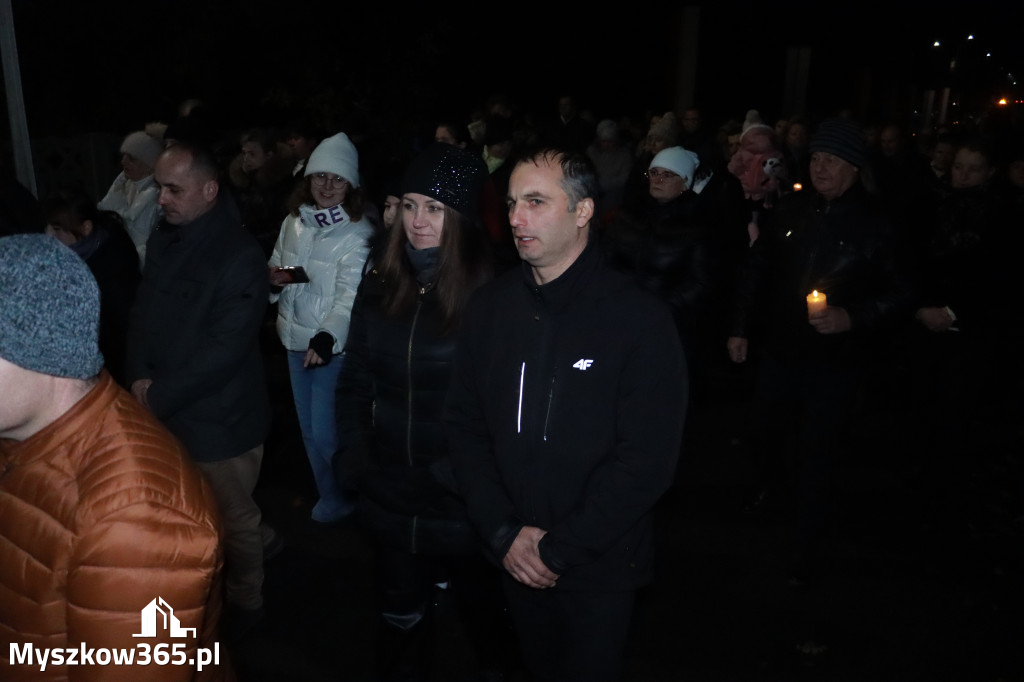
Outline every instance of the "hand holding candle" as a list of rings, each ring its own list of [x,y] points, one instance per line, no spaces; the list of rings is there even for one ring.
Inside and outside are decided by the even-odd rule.
[[[819,334],[833,334],[847,332],[852,328],[852,321],[846,308],[827,305],[825,294],[815,290],[806,297],[808,309],[809,322]]]
[[[817,312],[823,311],[827,306],[827,299],[825,294],[814,290],[812,293],[807,295],[806,299],[808,311],[808,315],[810,316]]]

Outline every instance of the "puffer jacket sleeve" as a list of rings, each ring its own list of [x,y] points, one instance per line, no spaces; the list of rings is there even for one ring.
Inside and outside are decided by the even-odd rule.
[[[268,268],[280,267],[284,261],[285,236],[292,220],[297,219],[290,215],[283,220],[270,258],[268,262]],[[276,303],[280,296],[280,290],[275,291],[272,289],[269,295],[269,303]]]
[[[351,225],[351,232],[348,236],[349,245],[341,256],[336,270],[334,296],[331,308],[323,320],[317,332],[326,331],[335,338],[334,353],[340,353],[343,349],[347,339],[351,314],[357,290],[362,277],[363,267],[369,255],[370,247],[369,243],[372,232],[368,222],[364,221]]]
[[[67,607],[68,647],[75,647],[84,642],[88,648],[135,648],[136,664],[143,649],[152,654],[158,645],[180,660],[182,650],[186,661],[196,657],[196,648],[218,614],[209,612],[212,591],[217,589],[217,578],[222,562],[219,543],[220,529],[215,517],[202,507],[212,508],[212,498],[197,472],[186,466],[178,471],[142,472],[118,469],[117,462],[105,457],[104,464],[82,473],[105,482],[83,491],[77,523],[84,531],[77,541],[67,568]],[[158,665],[152,662],[148,665],[67,666],[70,680],[118,681],[144,679],[152,681],[193,680],[193,665]],[[182,628],[195,628],[195,636],[172,639],[167,629],[158,627],[156,637],[136,638],[132,635],[141,634],[140,607],[158,598],[170,605]],[[172,476],[176,473],[180,476],[176,486],[145,486],[139,476]],[[172,649],[181,642],[185,649]]]

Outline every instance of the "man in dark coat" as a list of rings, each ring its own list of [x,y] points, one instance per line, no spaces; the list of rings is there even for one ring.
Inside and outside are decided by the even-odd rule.
[[[446,416],[455,474],[470,517],[503,572],[505,592],[526,665],[540,680],[617,680],[636,588],[651,580],[653,557],[651,510],[671,482],[680,450],[687,392],[686,363],[670,311],[665,304],[607,265],[589,235],[597,187],[596,174],[585,155],[545,149],[518,161],[511,176],[508,195],[513,236],[523,264],[479,290],[469,302],[457,351]]]
[[[241,226],[236,205],[221,195],[216,160],[207,150],[180,141],[161,153],[154,172],[160,191],[158,202],[166,214],[147,242],[146,265],[133,310],[128,343],[127,374],[133,396],[149,408],[179,438],[208,479],[220,506],[226,531],[227,597],[231,621],[253,623],[262,617],[263,545],[260,510],[251,496],[259,475],[270,410],[258,338],[268,295],[269,284],[263,252],[254,237]]]
[[[733,362],[747,362],[749,348],[758,350],[758,377],[752,426],[752,456],[764,489],[756,491],[751,501],[754,508],[783,491],[786,476],[792,473],[796,490],[800,542],[791,577],[795,581],[805,581],[830,516],[831,479],[868,362],[887,329],[911,312],[915,295],[899,261],[895,229],[878,202],[864,187],[861,176],[868,165],[868,147],[859,126],[846,119],[833,119],[821,125],[810,142],[812,190],[785,196],[751,249],[737,288],[737,309],[727,347]],[[813,292],[825,295],[821,309],[809,309]],[[790,443],[798,450],[792,458],[783,449]],[[785,463],[795,458],[795,470],[787,472]]]

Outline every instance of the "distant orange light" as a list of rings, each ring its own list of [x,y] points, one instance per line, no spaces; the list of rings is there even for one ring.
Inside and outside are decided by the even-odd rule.
[[[800,183],[794,183],[793,186],[794,191],[798,191],[802,190],[802,184]]]
[[[1007,105],[1007,101],[1005,98],[1001,98],[998,102],[999,106],[1003,106]]]

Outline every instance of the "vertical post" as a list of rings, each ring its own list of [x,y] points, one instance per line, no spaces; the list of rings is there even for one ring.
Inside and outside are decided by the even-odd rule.
[[[922,104],[922,119],[920,132],[926,135],[931,133],[933,122],[935,118],[935,89],[929,89],[924,92],[924,98]]]
[[[687,5],[682,8],[676,67],[674,107],[677,114],[683,109],[695,104],[695,91],[699,35],[700,10],[698,6]]]
[[[12,9],[10,0],[0,0],[0,59],[2,63],[16,176],[19,182],[36,196],[37,190],[34,168],[31,151],[31,141],[29,136],[23,96]]]
[[[805,108],[806,104],[806,93],[808,84],[811,54],[811,49],[807,47],[788,47],[787,52],[787,62],[784,92],[784,98],[782,115],[787,116],[795,114],[806,114]]]

